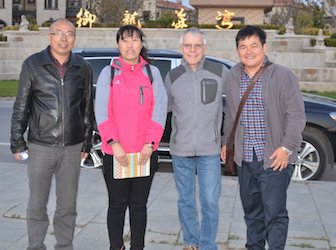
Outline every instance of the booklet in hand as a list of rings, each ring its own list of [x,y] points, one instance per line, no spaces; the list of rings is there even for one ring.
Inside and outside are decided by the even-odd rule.
[[[150,158],[144,165],[140,164],[140,152],[136,153],[129,153],[127,154],[128,160],[128,165],[126,166],[122,166],[114,157],[113,160],[113,178],[116,179],[134,178],[137,177],[145,177],[150,175]]]

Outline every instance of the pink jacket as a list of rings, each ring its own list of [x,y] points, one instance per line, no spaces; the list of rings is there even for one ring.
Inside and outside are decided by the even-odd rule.
[[[111,65],[106,66],[101,72],[97,82],[95,102],[95,114],[99,132],[102,140],[102,151],[108,154],[113,154],[112,149],[108,142],[112,140],[120,142],[123,148],[127,153],[136,152],[140,152],[145,143],[153,143],[156,150],[163,134],[166,119],[167,109],[167,96],[159,70],[155,66],[150,65],[153,78],[153,84],[149,80],[145,66],[147,63],[142,57],[137,65],[132,65],[128,64],[120,58],[116,58],[112,64],[115,68],[113,81],[112,85],[110,81]]]

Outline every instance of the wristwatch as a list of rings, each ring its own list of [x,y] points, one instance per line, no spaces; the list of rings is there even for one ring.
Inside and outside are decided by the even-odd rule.
[[[114,143],[118,143],[120,141],[116,141],[112,139],[108,140],[107,142],[111,147]]]
[[[290,150],[283,146],[281,148],[289,155],[290,155],[294,152]]]

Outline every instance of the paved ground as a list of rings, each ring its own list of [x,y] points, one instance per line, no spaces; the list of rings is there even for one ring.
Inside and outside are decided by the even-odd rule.
[[[289,235],[286,249],[336,249],[336,182],[313,181],[315,182],[292,182],[289,189],[288,200],[288,206],[290,217]],[[28,195],[26,165],[17,163],[0,163],[0,250],[18,250],[25,249],[27,244],[25,213]],[[107,196],[104,181],[100,169],[87,170],[82,168],[81,174],[78,201],[78,216],[74,242],[76,250],[101,250],[108,249],[108,239],[106,226]],[[146,250],[175,250],[182,249],[181,232],[177,216],[177,196],[172,173],[156,173],[150,196],[148,206],[148,223],[146,237]],[[219,231],[217,241],[220,249],[244,249],[245,237],[245,227],[238,189],[237,177],[222,177],[221,211]],[[46,239],[47,249],[52,249],[55,242],[51,225]],[[51,222],[55,205],[54,190],[52,190],[48,209]],[[129,226],[125,225],[125,240],[129,245]]]

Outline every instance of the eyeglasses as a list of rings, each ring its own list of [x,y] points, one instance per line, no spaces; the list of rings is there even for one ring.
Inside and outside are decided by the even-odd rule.
[[[194,44],[186,43],[188,44],[183,44],[183,47],[189,50],[193,48],[196,50],[198,50],[204,47],[204,44]]]
[[[70,32],[55,31],[57,32],[50,32],[50,34],[56,37],[60,38],[64,36],[67,38],[74,38],[75,36],[75,34],[74,33],[69,31]]]

